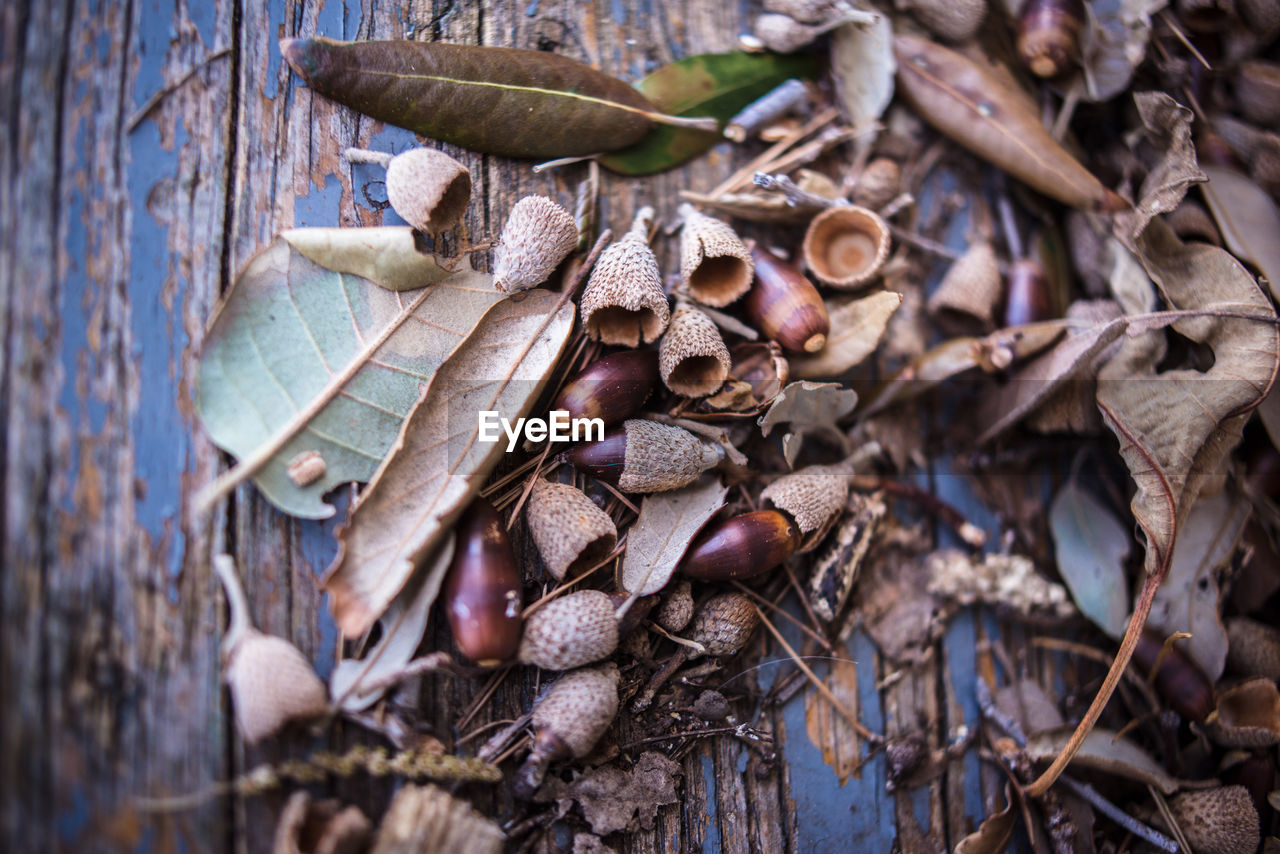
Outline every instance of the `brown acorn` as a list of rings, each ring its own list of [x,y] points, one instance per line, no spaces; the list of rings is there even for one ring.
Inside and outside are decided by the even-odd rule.
[[[904,0],[898,6],[908,11],[929,30],[934,34],[947,41],[958,42],[966,41],[975,35],[987,14],[987,0]]]
[[[1235,94],[1242,114],[1249,120],[1259,125],[1273,127],[1280,123],[1280,64],[1261,60],[1250,60],[1240,64],[1235,81]]]
[[[534,707],[532,718],[535,733],[532,750],[517,775],[513,785],[513,792],[518,799],[530,800],[541,784],[549,763],[559,760],[586,756],[609,728],[617,714],[619,673],[616,664],[609,662],[598,666],[578,669],[560,677]]]
[[[901,183],[901,170],[897,162],[887,157],[877,157],[869,162],[859,175],[852,194],[852,201],[857,205],[878,211],[899,195]]]
[[[1199,854],[1253,854],[1261,840],[1257,812],[1247,790],[1242,786],[1228,786],[1183,792],[1169,799],[1168,804],[1171,816],[1182,831],[1191,850]],[[1158,810],[1152,816],[1152,823],[1164,831],[1170,830]]]
[[[1175,643],[1164,656],[1159,670],[1152,680],[1157,694],[1175,711],[1188,720],[1201,722],[1213,711],[1215,701],[1213,685],[1196,664]],[[1133,660],[1143,672],[1149,675],[1164,647],[1164,637],[1157,631],[1145,629],[1139,639],[1133,655]]]
[[[1017,326],[1047,320],[1053,316],[1049,306],[1049,285],[1043,268],[1039,263],[1029,258],[1023,258],[1011,264],[1008,271],[1004,315],[1004,326]]]
[[[578,244],[578,231],[573,215],[548,197],[533,195],[519,199],[509,214],[494,252],[494,284],[500,291],[511,292],[523,290],[542,284]]]
[[[854,205],[837,205],[826,209],[811,221],[805,236],[802,250],[806,266],[821,283],[842,290],[857,290],[867,285],[876,278],[888,258],[891,245],[890,231],[884,220],[872,210]]]
[[[557,398],[551,409],[568,411],[571,419],[588,418],[599,418],[609,427],[638,413],[658,380],[658,358],[654,350],[621,350],[599,358],[568,382]]]
[[[703,604],[696,613],[690,631],[690,638],[703,646],[705,655],[714,657],[735,655],[745,647],[759,623],[759,614],[749,597],[740,593],[725,593],[714,596]]]
[[[1275,681],[1280,681],[1280,630],[1270,625],[1245,617],[1236,616],[1225,621],[1228,640],[1227,664],[1233,671],[1252,677],[1263,677]]]
[[[683,203],[678,210],[684,222],[681,237],[681,275],[691,297],[698,302],[715,307],[724,307],[742,296],[750,289],[754,271],[754,266],[749,252],[735,232],[724,221],[699,213],[691,204]]]
[[[693,482],[701,473],[719,463],[723,452],[681,428],[635,418],[608,432],[601,441],[581,444],[565,455],[565,459],[576,468],[602,480],[615,484],[624,492],[644,493],[665,491],[679,488]]]
[[[519,649],[519,661],[550,670],[566,670],[600,660],[612,654],[617,647],[619,636],[619,623],[611,596],[597,590],[583,590],[553,600],[535,611],[527,621]]]
[[[617,540],[617,531],[613,520],[584,493],[572,485],[555,483],[540,479],[533,484],[525,511],[530,533],[550,574],[557,580],[576,575],[599,562],[613,550]]]
[[[686,580],[679,580],[664,595],[660,604],[654,615],[654,622],[669,632],[680,632],[688,624],[694,613],[694,603],[691,584]]]
[[[760,575],[776,567],[798,550],[801,544],[800,530],[786,515],[774,510],[760,510],[739,515],[718,523],[713,522],[691,544],[680,564],[680,571],[687,577],[704,580],[742,580]]]
[[[980,240],[973,243],[958,260],[953,263],[928,301],[927,308],[945,327],[959,331],[979,331],[988,332],[994,329],[1003,293],[1003,281],[995,253],[989,241]]]
[[[520,641],[521,617],[520,575],[502,520],[487,499],[476,498],[457,524],[457,543],[454,556],[445,578],[442,594],[446,613],[458,650],[483,667],[495,666],[514,657]]]
[[[413,228],[431,235],[436,235],[450,228],[460,219],[469,203],[472,185],[469,170],[456,160],[439,150],[427,148],[414,148],[397,155],[354,148],[344,152],[348,161],[354,163],[364,162],[381,164],[386,170],[386,193],[393,210]]]
[[[704,397],[718,390],[728,376],[731,363],[729,352],[715,323],[701,311],[690,305],[685,304],[677,307],[659,346],[659,371],[663,382],[672,392],[689,397]]]
[[[755,267],[755,281],[744,302],[745,313],[765,339],[775,341],[787,351],[813,353],[824,348],[830,328],[829,315],[820,295],[810,281],[795,267],[767,250],[754,246],[751,251]]]
[[[1084,26],[1085,12],[1082,0],[1025,0],[1018,18],[1016,49],[1020,60],[1033,74],[1045,78],[1056,77],[1076,66],[1081,57],[1081,35]]]
[[[623,238],[606,248],[595,265],[581,299],[580,308],[587,337],[610,345],[636,347],[642,342],[651,343],[660,336],[668,324],[670,312],[656,258],[647,241],[647,231],[654,215],[654,208],[646,206],[637,213],[631,229]]]
[[[814,465],[779,478],[763,490],[760,497],[762,506],[772,505],[792,518],[804,536],[801,551],[811,549],[819,543],[844,508],[849,494],[849,471],[843,466]]]

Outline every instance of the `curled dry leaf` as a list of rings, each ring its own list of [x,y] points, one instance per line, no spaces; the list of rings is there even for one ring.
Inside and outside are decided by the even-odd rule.
[[[861,362],[875,350],[884,334],[891,317],[902,302],[902,294],[890,291],[880,291],[871,295],[839,304],[827,302],[831,330],[824,348],[814,354],[799,354],[790,359],[791,373],[798,379],[838,376]]]
[[[1163,92],[1144,92],[1134,94],[1134,101],[1151,145],[1161,152],[1160,159],[1149,171],[1142,184],[1137,204],[1132,210],[1124,211],[1117,216],[1117,227],[1126,231],[1128,244],[1132,245],[1154,216],[1172,212],[1180,203],[1191,185],[1208,179],[1198,166],[1191,131],[1193,116],[1191,111]]]
[[[1125,564],[1130,553],[1131,533],[1115,516],[1113,512],[1073,479],[1058,491],[1050,507],[1049,524],[1053,537],[1058,570],[1082,613],[1114,639],[1123,635],[1128,620],[1129,602]]]
[[[1000,810],[985,817],[977,830],[963,838],[955,848],[956,854],[999,854],[1006,851],[1018,818],[1010,784],[1006,783],[1004,791],[1005,807]]]
[[[555,799],[566,813],[576,801],[594,832],[602,836],[623,831],[652,830],[660,807],[678,802],[679,797],[677,781],[683,772],[679,764],[658,752],[650,751],[641,755],[630,769],[625,771],[613,765],[607,765],[592,769],[568,785],[551,785],[536,798],[541,801]]]
[[[1121,737],[1116,732],[1102,728],[1094,728],[1085,739],[1083,744],[1072,760],[1073,765],[1096,770],[1154,786],[1167,796],[1182,787],[1213,785],[1207,781],[1192,783],[1170,776],[1149,753],[1129,739]],[[1058,755],[1071,737],[1074,728],[1070,725],[1036,733],[1027,738],[1026,752],[1033,760],[1042,761],[1051,759]]]
[[[836,422],[853,410],[857,403],[857,393],[836,383],[822,383],[799,381],[786,386],[758,422],[764,435],[768,436],[775,426],[786,423],[789,429],[783,438],[783,453],[789,465],[793,465],[802,445],[804,435],[809,432],[820,431],[841,435]]]
[[[216,444],[240,459],[240,463],[201,492],[196,503],[205,508],[250,476],[270,502],[286,513],[305,518],[327,518],[335,511],[321,496],[343,482],[370,480],[421,395],[421,386],[457,348],[479,320],[503,296],[491,287],[489,276],[467,268],[438,284],[415,291],[391,291],[363,278],[322,268],[292,247],[290,241],[280,237],[250,261],[219,310],[203,342],[196,405],[200,420]],[[289,462],[304,452],[318,452],[324,464],[322,475],[301,485],[289,476]]]
[[[394,291],[412,291],[445,279],[457,272],[469,270],[469,266],[457,259],[442,258],[426,248],[422,237],[410,226],[383,226],[364,228],[296,228],[283,230],[278,236],[315,264],[332,271],[356,275]]]
[[[626,553],[623,560],[621,587],[639,597],[656,593],[665,587],[689,545],[699,531],[723,506],[728,490],[717,478],[706,478],[699,483],[676,491],[646,495],[642,503],[639,516],[627,535]]]
[[[1273,297],[1280,300],[1280,210],[1273,199],[1252,180],[1230,169],[1217,166],[1205,166],[1204,171],[1209,180],[1201,190],[1226,243],[1231,252],[1251,264],[1267,279]]]
[[[896,62],[893,47],[893,31],[889,16],[880,14],[874,22],[863,24],[845,24],[836,29],[832,37],[830,52],[831,73],[835,83],[837,99],[850,126],[856,130],[866,129],[881,117],[893,97]]]
[[[496,305],[433,379],[420,405],[404,425],[392,455],[388,457],[338,533],[339,550],[324,580],[340,630],[349,637],[364,633],[401,590],[415,567],[427,559],[502,455],[504,444],[479,442],[477,412],[493,410],[513,422],[530,412],[568,339],[575,317],[574,305],[547,291],[533,290]]]

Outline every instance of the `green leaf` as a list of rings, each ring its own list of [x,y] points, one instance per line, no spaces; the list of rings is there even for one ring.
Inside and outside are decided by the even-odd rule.
[[[327,518],[335,511],[321,496],[342,482],[370,480],[432,376],[491,306],[503,299],[487,275],[465,268],[441,283],[414,291],[392,291],[361,277],[324,269],[279,237],[250,261],[214,318],[201,355],[196,405],[199,418],[215,443],[242,462],[203,490],[196,503],[205,508],[250,475],[268,500],[285,513],[306,518]],[[307,452],[316,452],[325,469],[315,481],[300,486],[288,475],[290,461]]]
[[[658,109],[673,115],[689,117],[713,117],[723,125],[744,107],[788,79],[814,77],[818,71],[814,57],[802,55],[734,53],[694,55],[659,68],[638,82],[635,87]],[[625,175],[645,175],[676,167],[699,155],[724,138],[718,133],[660,125],[655,127],[638,143],[600,158],[602,166]]]

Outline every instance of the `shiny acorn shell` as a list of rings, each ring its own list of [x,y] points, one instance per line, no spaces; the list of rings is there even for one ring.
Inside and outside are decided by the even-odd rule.
[[[760,510],[739,515],[718,523],[712,523],[690,546],[680,565],[680,571],[687,577],[703,580],[740,580],[758,576],[776,567],[797,551],[801,543],[800,529],[785,515],[775,510]]]
[[[755,267],[755,280],[744,301],[746,316],[766,340],[776,341],[785,351],[801,353],[814,353],[824,348],[830,328],[829,315],[818,291],[799,269],[765,249],[755,245],[752,249],[752,257]]]
[[[1081,53],[1081,36],[1084,26],[1085,12],[1082,0],[1025,0],[1018,18],[1016,47],[1019,59],[1033,74],[1045,78],[1056,77],[1071,69],[1079,62]]]
[[[1049,284],[1043,268],[1038,262],[1028,258],[1019,260],[1010,265],[1007,276],[1004,316],[1005,326],[1016,326],[1039,322],[1051,319]]]
[[[455,553],[444,583],[443,598],[446,612],[456,645],[463,654],[482,666],[492,666],[515,657],[521,638],[521,607],[520,576],[506,532],[498,513],[488,501],[477,498],[458,523]]]
[[[569,411],[571,419],[586,418],[601,418],[607,427],[619,423],[639,412],[658,380],[658,358],[654,350],[624,350],[601,357],[588,366],[568,383],[557,397],[552,409]]]

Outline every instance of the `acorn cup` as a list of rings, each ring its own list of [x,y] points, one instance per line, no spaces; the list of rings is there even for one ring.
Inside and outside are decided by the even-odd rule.
[[[381,164],[386,170],[386,190],[388,200],[395,212],[415,229],[434,236],[452,227],[460,219],[469,203],[472,185],[469,170],[444,152],[429,148],[414,148],[395,156],[361,149],[347,149],[346,157],[350,163],[367,162]]]
[[[719,463],[724,454],[719,448],[703,442],[685,429],[634,418],[607,433],[601,441],[581,444],[563,456],[572,466],[600,480],[615,484],[622,492],[645,493],[672,490],[692,483],[703,472]]]
[[[745,314],[765,339],[775,341],[785,350],[792,352],[814,353],[824,348],[830,328],[829,315],[820,295],[811,282],[795,267],[767,250],[753,245],[751,252],[755,267],[755,281],[744,302]]]
[[[525,511],[529,529],[540,555],[550,574],[558,581],[577,575],[606,557],[617,544],[617,531],[613,520],[584,493],[572,485],[555,483],[540,479],[533,484]]]
[[[1232,686],[1218,693],[1216,708],[1203,721],[1204,730],[1211,740],[1224,747],[1253,749],[1273,746],[1280,743],[1280,694],[1274,681],[1266,678],[1255,678]]]
[[[965,331],[992,331],[995,327],[1003,293],[1003,282],[994,250],[989,242],[981,240],[973,243],[958,260],[953,263],[928,301],[928,309],[945,327]]]
[[[730,354],[716,325],[705,313],[690,305],[681,303],[672,315],[670,324],[659,345],[659,371],[663,382],[672,392],[689,397],[704,397],[713,393],[721,387],[728,376],[731,365]]]
[[[681,237],[681,276],[690,296],[697,301],[713,307],[724,307],[741,297],[750,289],[754,271],[750,253],[735,232],[723,221],[701,214],[688,203],[683,203],[678,210],[684,222]]]
[[[869,162],[858,177],[852,192],[852,201],[857,205],[874,210],[881,209],[899,195],[901,183],[901,170],[897,162],[887,157],[877,157]]]
[[[1018,18],[1016,48],[1020,61],[1034,74],[1043,78],[1051,78],[1061,75],[1078,64],[1081,54],[1081,37],[1085,22],[1085,12],[1082,0],[1025,0]]]
[[[532,750],[516,776],[513,786],[514,797],[529,801],[540,786],[550,762],[586,756],[608,729],[617,715],[619,672],[616,664],[609,662],[598,666],[575,670],[560,677],[534,707],[532,721],[535,732]]]
[[[578,231],[573,215],[548,197],[532,195],[520,199],[512,209],[505,223],[494,253],[494,286],[504,292],[514,292],[534,287],[543,283],[576,246],[578,241]]]
[[[679,571],[686,577],[703,580],[741,580],[755,577],[775,568],[798,550],[801,544],[801,531],[785,514],[774,510],[759,510],[738,515],[718,523],[712,522],[690,545],[679,566]]]
[[[506,530],[496,510],[486,499],[476,498],[457,524],[457,546],[442,589],[443,603],[455,642],[461,652],[482,667],[492,667],[515,656],[521,637],[521,604],[520,575]]]
[[[1170,814],[1184,835],[1189,846],[1197,854],[1253,854],[1260,842],[1258,813],[1247,790],[1244,786],[1227,786],[1180,793],[1167,801]],[[1171,830],[1157,810],[1151,817],[1152,824],[1164,831]]]
[[[580,302],[580,308],[587,337],[610,345],[632,347],[655,341],[667,327],[670,312],[656,258],[647,241],[647,232],[654,215],[653,207],[646,206],[637,212],[633,225],[624,237],[604,250],[592,271]]]
[[[799,552],[807,551],[817,546],[838,518],[848,499],[850,487],[848,469],[842,466],[814,465],[779,478],[763,490],[760,497],[763,507],[771,504],[791,517],[799,528],[803,538]]]
[[[600,418],[607,427],[617,424],[638,413],[658,381],[658,359],[655,350],[623,350],[604,356],[593,362],[565,385],[551,409],[568,411],[571,419]]]
[[[837,205],[826,209],[812,220],[805,235],[802,252],[806,266],[821,283],[842,290],[857,290],[875,280],[888,258],[891,242],[888,224],[874,211],[855,205]]]
[[[619,622],[613,602],[609,595],[597,590],[583,590],[554,599],[534,612],[527,621],[519,652],[519,661],[550,670],[565,670],[598,661],[611,655],[617,647],[619,636]]]

